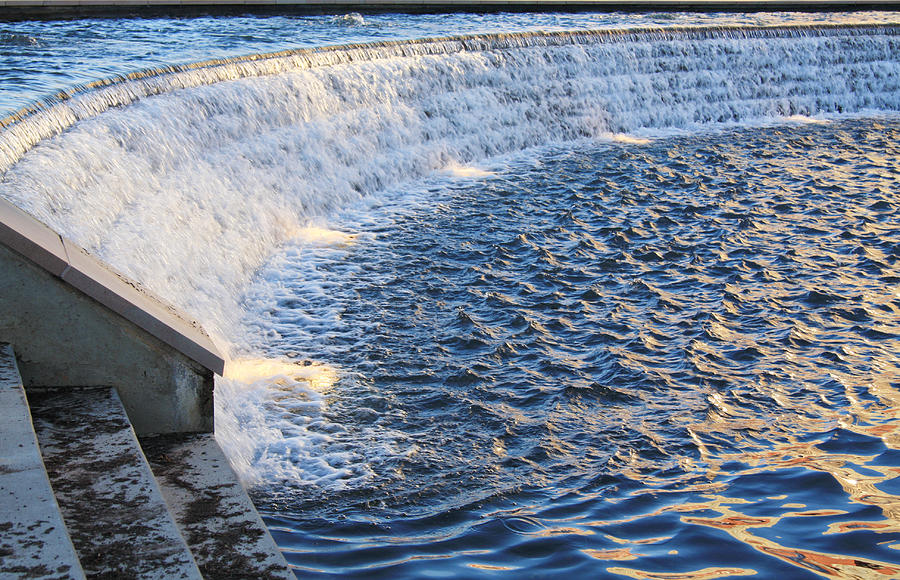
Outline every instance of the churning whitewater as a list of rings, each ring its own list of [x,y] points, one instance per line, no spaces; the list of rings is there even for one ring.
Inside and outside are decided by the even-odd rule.
[[[859,114],[898,109],[898,29],[890,25],[697,28],[559,33],[524,33],[314,49],[148,72],[87,86],[12,116],[0,138],[0,168],[6,169],[0,194],[201,319],[229,343],[242,347],[239,299],[250,276],[277,247],[313,219],[369,195],[450,167],[551,143],[624,134],[655,135],[768,122],[793,115]]]
[[[80,86],[8,116],[0,133],[0,194],[202,322],[230,354],[227,376],[216,383],[216,436],[266,512],[274,536],[303,575],[513,574],[704,578],[754,574],[851,577],[900,574],[895,445],[900,338],[898,165],[900,134],[900,25],[888,23],[696,26],[687,18],[668,27],[505,33],[316,47],[153,69]]]

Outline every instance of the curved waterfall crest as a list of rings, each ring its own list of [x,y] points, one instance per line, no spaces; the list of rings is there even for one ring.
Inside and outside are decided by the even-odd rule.
[[[595,139],[637,143],[659,136],[774,123],[791,116],[889,115],[900,111],[900,24],[833,26],[712,27],[499,34],[323,47],[213,61],[141,72],[77,87],[8,118],[0,134],[0,195],[197,319],[215,336],[233,338],[239,351],[244,340],[242,297],[250,281],[276,249],[311,225],[328,225],[328,216],[428,177],[535,148]]]
[[[93,117],[112,108],[124,106],[150,96],[232,80],[280,74],[285,72],[386,59],[446,55],[464,52],[503,51],[532,48],[536,49],[580,45],[655,43],[686,41],[815,38],[887,38],[891,49],[896,49],[900,26],[887,24],[799,24],[795,25],[639,28],[542,32],[501,33],[390,41],[296,49],[155,68],[103,79],[74,87],[27,106],[0,120],[0,172],[6,171],[30,149],[43,140],[63,132],[77,122]]]

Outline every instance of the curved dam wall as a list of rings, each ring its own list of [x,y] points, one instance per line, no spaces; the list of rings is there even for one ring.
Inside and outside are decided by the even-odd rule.
[[[520,91],[529,78],[555,71],[567,79],[573,78],[571,67],[581,59],[604,58],[586,66],[583,75],[606,80],[605,91],[597,94],[608,113],[607,131],[636,129],[634,114],[655,108],[666,95],[685,104],[700,91],[709,90],[707,110],[687,111],[693,115],[661,117],[639,127],[674,127],[725,120],[745,120],[755,116],[824,113],[896,105],[894,92],[881,81],[890,76],[891,67],[876,72],[872,67],[892,63],[898,32],[896,25],[806,25],[764,26],[672,27],[653,29],[504,33],[320,47],[254,55],[146,70],[93,82],[64,91],[26,107],[0,121],[0,172],[9,169],[22,155],[43,140],[59,134],[76,123],[151,96],[228,81],[288,74],[301,71],[405,59],[421,60],[456,55],[497,53],[487,68],[516,74]],[[463,72],[438,69],[430,89],[446,89]],[[681,80],[670,94],[661,93],[659,86],[639,86],[640,78],[652,76],[665,81]],[[638,95],[644,102],[625,101],[628,107],[615,111],[613,98],[632,99]],[[708,81],[724,73],[732,79],[722,88]],[[301,121],[287,111],[275,111],[283,120]],[[626,75],[634,79],[633,84],[611,84]],[[823,72],[851,74],[851,78],[816,75]],[[537,65],[537,70],[529,76],[521,67]],[[531,92],[554,88],[531,85]],[[663,61],[672,61],[676,69],[667,69]],[[853,95],[853,99],[843,105],[839,99]],[[657,116],[675,112],[655,110]]]

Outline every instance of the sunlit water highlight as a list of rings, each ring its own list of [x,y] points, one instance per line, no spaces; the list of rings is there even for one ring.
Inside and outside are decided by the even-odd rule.
[[[480,49],[415,44],[402,56],[391,46],[336,53],[335,63],[187,88],[96,113],[31,149],[2,176],[0,192],[202,320],[233,354],[217,387],[217,436],[256,498],[298,576],[556,576],[664,578],[776,577],[891,577],[900,575],[897,434],[900,333],[900,229],[898,207],[900,78],[894,27],[773,33],[648,34],[614,43],[590,38],[548,47],[540,35],[483,41]],[[96,93],[86,91],[83,110],[97,106]],[[364,25],[353,16],[328,30]]]

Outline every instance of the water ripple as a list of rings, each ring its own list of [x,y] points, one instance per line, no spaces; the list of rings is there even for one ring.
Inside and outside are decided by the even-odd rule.
[[[362,241],[337,252],[285,252],[338,276],[323,301],[338,321],[309,334],[292,331],[306,302],[302,282],[265,289],[279,305],[272,319],[280,337],[263,348],[291,350],[345,369],[321,410],[324,425],[341,425],[342,432],[329,434],[336,453],[351,441],[361,447],[380,437],[390,442],[388,453],[346,453],[349,484],[284,482],[255,491],[289,560],[307,575],[418,577],[434,573],[467,577],[486,575],[720,579],[744,575],[851,578],[900,575],[900,292],[900,206],[897,199],[900,123],[884,119],[745,130],[703,137],[658,139],[648,143],[594,143],[577,152],[555,149],[497,161],[499,168],[476,181],[441,181],[439,202],[414,206]]]

